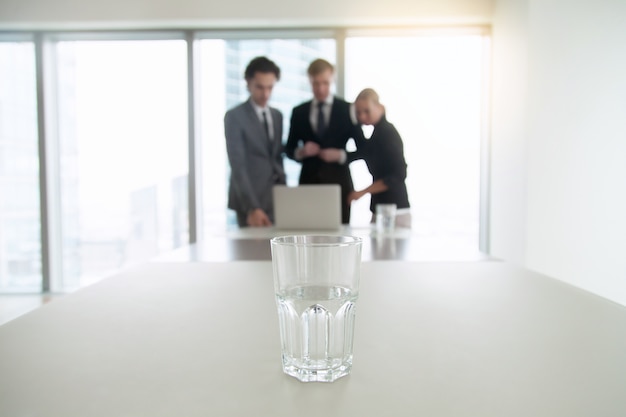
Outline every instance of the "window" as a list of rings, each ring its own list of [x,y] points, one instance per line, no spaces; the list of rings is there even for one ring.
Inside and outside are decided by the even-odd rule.
[[[346,98],[352,101],[363,88],[370,87],[376,90],[386,108],[388,120],[395,125],[403,139],[405,156],[408,165],[407,184],[412,211],[414,233],[440,239],[448,245],[452,240],[478,248],[481,144],[482,125],[484,37],[479,35],[408,36],[348,37],[346,41]],[[364,164],[353,164],[351,168],[356,188],[362,188],[372,181]],[[353,208],[353,223],[362,224],[370,219],[368,199]]]
[[[248,98],[243,72],[251,58],[264,54],[281,66],[281,77],[272,94],[271,105],[283,111],[285,141],[293,107],[312,97],[306,70],[310,62],[319,56],[337,65],[337,94],[351,102],[363,87],[373,87],[379,92],[389,118],[403,137],[408,168],[407,182],[413,215],[414,234],[430,238],[428,244],[450,249],[455,240],[476,250],[478,241],[481,156],[481,135],[484,125],[486,35],[480,32],[447,35],[348,29],[324,30],[274,30],[213,32],[183,31],[10,34],[3,33],[0,42],[0,292],[33,292],[49,286],[54,291],[68,291],[90,283],[125,266],[144,261],[189,242],[196,213],[190,215],[189,202],[199,195],[200,227],[208,234],[236,225],[234,214],[226,209],[229,170],[223,130],[224,112]],[[352,208],[352,226],[369,227],[369,201],[362,199]],[[356,188],[363,188],[372,180],[363,162],[351,165]],[[288,185],[297,185],[301,165],[285,158]],[[189,158],[199,163],[199,176],[190,179]],[[49,188],[40,205],[41,177]],[[46,172],[40,173],[40,149],[47,165]],[[41,235],[51,235],[51,243],[42,246]],[[194,63],[193,78],[188,80],[188,64]],[[41,211],[49,214],[42,230]],[[44,92],[45,103],[37,103],[38,93]],[[188,109],[190,93],[194,95],[193,108]],[[192,136],[189,131],[190,121],[196,125]]]
[[[186,43],[181,40],[143,40],[139,41],[61,41],[55,44],[56,70],[56,112],[58,120],[58,131],[61,222],[62,260],[62,280],[51,284],[55,290],[68,290],[87,284],[121,267],[144,260],[188,242],[187,197],[188,156]]]
[[[34,44],[30,42],[0,42],[0,292],[26,292],[39,291],[42,284],[41,263],[39,186],[36,89]]]

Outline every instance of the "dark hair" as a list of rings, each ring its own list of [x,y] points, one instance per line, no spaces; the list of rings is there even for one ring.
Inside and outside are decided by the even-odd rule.
[[[280,78],[280,68],[272,61],[264,56],[260,56],[255,58],[251,60],[246,68],[244,75],[246,80],[249,80],[253,78],[257,72],[266,73],[273,73],[278,81]]]

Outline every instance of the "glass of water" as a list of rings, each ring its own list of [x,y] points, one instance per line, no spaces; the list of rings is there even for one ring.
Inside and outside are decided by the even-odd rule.
[[[377,204],[375,208],[376,212],[376,228],[378,232],[387,233],[392,232],[395,227],[395,221],[397,208],[397,204]]]
[[[359,288],[362,240],[358,237],[340,236],[309,236],[301,235],[276,237],[271,240],[274,285],[279,319],[283,369],[285,373],[305,382],[314,381],[331,382],[350,373],[352,365],[356,302]]]

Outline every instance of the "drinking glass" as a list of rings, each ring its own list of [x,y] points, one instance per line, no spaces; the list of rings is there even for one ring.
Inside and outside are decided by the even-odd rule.
[[[395,220],[397,208],[397,204],[377,204],[375,208],[376,210],[376,227],[377,231],[384,233],[392,232],[395,227]]]
[[[316,381],[331,382],[350,373],[352,367],[355,314],[359,288],[362,240],[358,237],[342,236],[322,236],[300,235],[276,237],[271,240],[271,245],[275,292],[280,328],[283,372],[305,382]]]

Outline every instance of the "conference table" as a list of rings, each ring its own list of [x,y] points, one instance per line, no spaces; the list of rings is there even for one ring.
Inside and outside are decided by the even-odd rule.
[[[361,290],[357,308],[353,373],[333,383],[303,383],[282,373],[278,324],[274,298],[271,261],[201,262],[159,260],[136,266],[59,299],[0,327],[0,416],[92,417],[99,416],[302,416],[430,416],[525,417],[626,416],[626,308],[546,276],[499,261],[418,262],[402,260],[374,260],[362,262]]]

